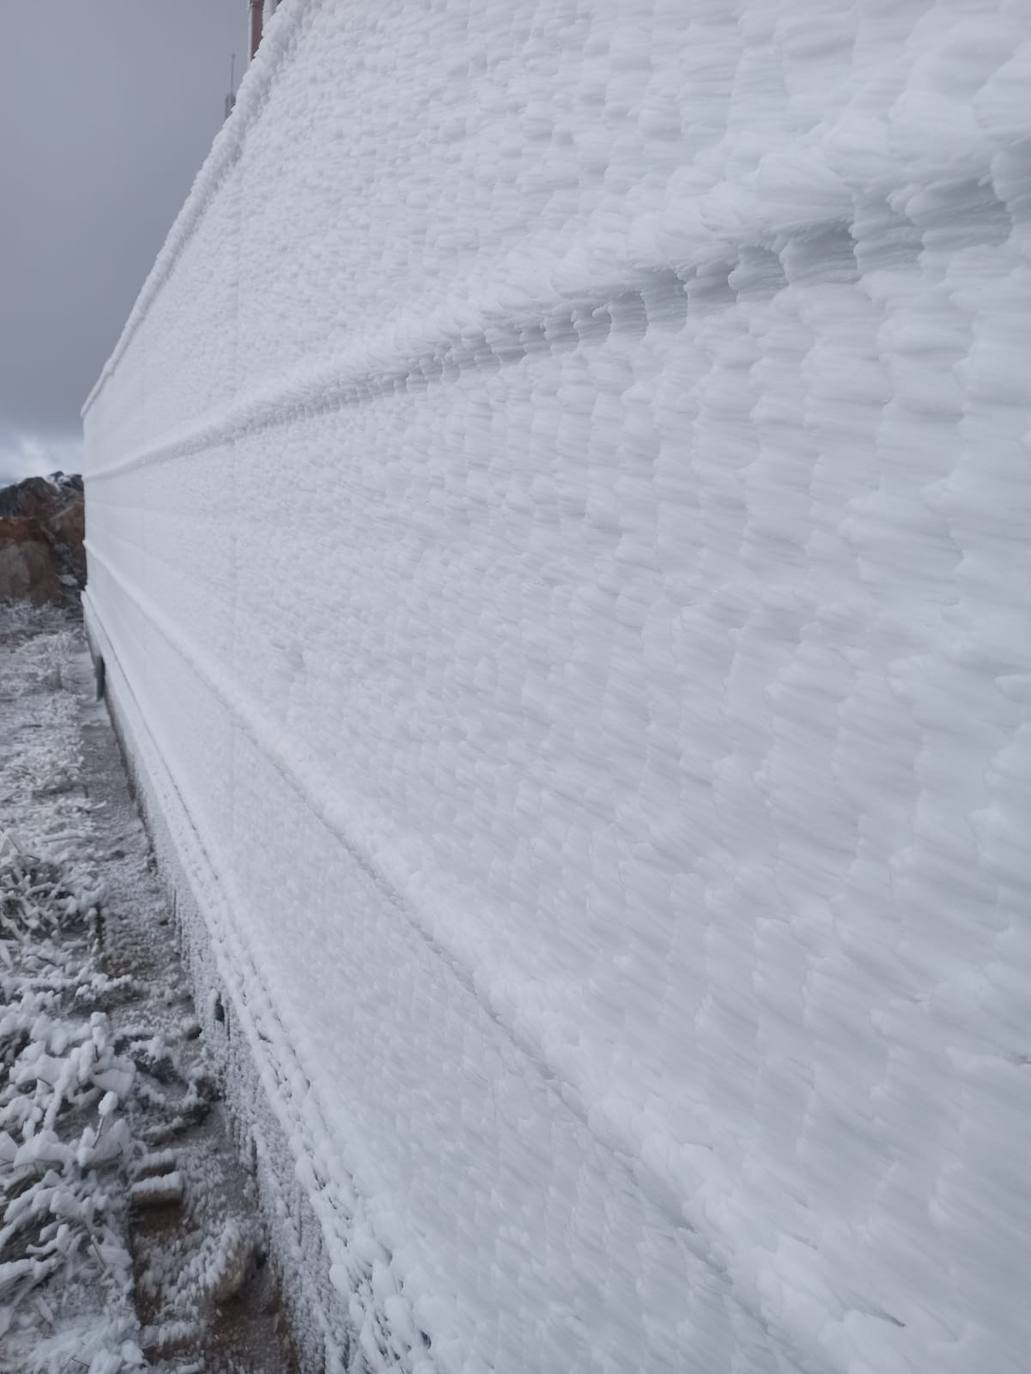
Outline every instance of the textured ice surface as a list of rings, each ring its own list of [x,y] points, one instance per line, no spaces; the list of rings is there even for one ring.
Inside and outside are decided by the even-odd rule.
[[[719,0],[380,0],[376,5],[287,0],[86,409],[90,621],[206,908],[221,969],[290,1138],[336,1282],[370,1364],[455,1372],[838,1371],[842,1374],[1014,1374],[1027,1368],[1029,1016],[1031,424],[1031,39],[1023,0],[743,3]]]

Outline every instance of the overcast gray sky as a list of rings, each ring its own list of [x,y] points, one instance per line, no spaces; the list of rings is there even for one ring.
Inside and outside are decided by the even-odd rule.
[[[0,0],[0,479],[76,465],[80,407],[114,345],[138,291],[222,121],[231,53],[236,50],[238,80],[246,44],[247,0]]]

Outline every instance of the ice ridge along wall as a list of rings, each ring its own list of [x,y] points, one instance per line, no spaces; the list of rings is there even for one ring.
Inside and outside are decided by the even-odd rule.
[[[199,910],[233,1021],[287,1149],[277,1177],[317,1220],[316,1258],[294,1264],[297,1292],[323,1289],[327,1367],[509,1374],[784,1374],[1018,1374],[1028,1361],[1029,866],[1031,215],[1028,10],[1002,1],[521,0],[286,0],[86,407],[90,620],[136,765]]]

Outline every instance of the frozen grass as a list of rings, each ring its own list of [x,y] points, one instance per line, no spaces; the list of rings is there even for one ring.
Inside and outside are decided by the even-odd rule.
[[[90,669],[79,627],[61,612],[0,605],[0,1374],[116,1374],[145,1366],[165,1374],[201,1367],[223,1374],[287,1374],[294,1367],[279,1326],[277,1290],[264,1260],[267,1243],[220,1112],[211,1112],[219,1093],[203,1043],[143,826],[129,798],[104,709],[91,706]]]
[[[92,861],[89,809],[76,780],[79,764],[73,702],[62,686],[61,667],[72,629],[55,611],[0,606],[0,739],[0,1091],[0,1370],[28,1374],[86,1370],[91,1374],[111,1374],[143,1366],[132,1302],[131,1260],[126,1240],[127,1176],[132,1140],[125,1107],[137,1073],[133,1063],[118,1053],[107,1008],[125,980],[108,979],[97,963],[96,926],[101,895]]]

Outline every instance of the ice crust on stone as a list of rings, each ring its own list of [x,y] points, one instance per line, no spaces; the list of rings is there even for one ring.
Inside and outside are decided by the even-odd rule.
[[[1031,37],[1023,4],[974,0],[772,4],[754,0],[441,0],[356,6],[286,0],[86,408],[90,624],[141,766],[199,893],[221,973],[321,1226],[328,1271],[370,1367],[449,1371],[833,1371],[837,1374],[1016,1374],[1027,1367],[1031,1194],[1026,1177],[1031,969],[1028,929],[1031,818],[1030,89]]]

